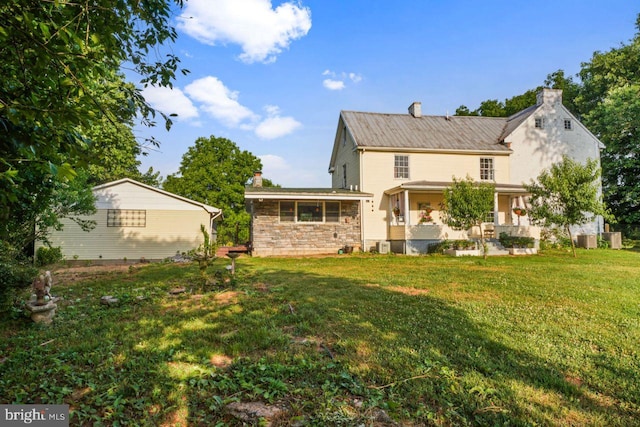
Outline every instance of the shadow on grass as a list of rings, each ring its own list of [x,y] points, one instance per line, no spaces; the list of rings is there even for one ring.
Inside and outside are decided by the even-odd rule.
[[[25,326],[23,341],[16,340],[4,349],[10,360],[0,364],[0,386],[11,394],[3,400],[14,403],[69,403],[74,410],[72,424],[93,425],[123,423],[133,419],[142,424],[167,425],[213,425],[217,422],[242,424],[224,411],[229,401],[261,401],[283,404],[287,408],[280,425],[301,419],[310,424],[336,424],[371,420],[371,408],[382,408],[398,419],[430,424],[587,424],[631,422],[633,414],[595,397],[560,368],[522,348],[511,348],[491,337],[487,331],[473,322],[465,311],[422,290],[403,287],[381,286],[332,274],[313,274],[305,271],[277,270],[246,271],[238,275],[238,287],[195,295],[189,292],[171,297],[167,292],[171,286],[193,283],[195,275],[181,273],[170,282],[134,281],[146,298],[140,302],[131,295],[118,307],[102,307],[95,301],[103,291],[98,284],[87,299],[91,303],[68,305],[56,323],[57,331]],[[129,283],[118,289],[106,283],[116,295],[131,292]],[[37,359],[40,372],[28,369],[27,361]],[[59,341],[47,346],[33,345],[52,337]],[[23,352],[17,348],[29,342],[32,346]]]

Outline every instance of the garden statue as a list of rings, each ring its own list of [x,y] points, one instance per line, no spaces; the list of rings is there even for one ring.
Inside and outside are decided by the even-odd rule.
[[[52,278],[50,271],[46,271],[45,273],[35,278],[32,284],[33,289],[36,296],[36,305],[44,305],[48,302],[45,299],[45,295],[51,300],[50,290],[53,283]]]
[[[47,324],[51,323],[57,307],[56,302],[59,298],[52,298],[50,291],[53,284],[53,280],[50,271],[46,271],[45,273],[38,276],[32,281],[32,287],[36,297],[26,303],[26,308],[30,311],[32,320],[37,323],[43,323]]]

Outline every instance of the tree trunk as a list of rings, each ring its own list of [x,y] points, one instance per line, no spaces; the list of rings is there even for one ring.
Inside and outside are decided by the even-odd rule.
[[[483,253],[483,259],[485,259],[486,260],[488,255],[487,252],[487,247],[485,241],[484,232],[482,222],[481,222],[479,223],[478,223],[480,231],[480,237],[481,245]]]
[[[570,228],[570,226],[566,226],[566,229],[568,233],[571,244],[572,249],[574,258],[576,258],[577,257],[575,245],[573,240],[572,235]]]

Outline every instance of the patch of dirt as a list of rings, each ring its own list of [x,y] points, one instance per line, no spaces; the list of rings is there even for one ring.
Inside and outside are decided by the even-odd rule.
[[[232,364],[233,360],[233,359],[225,355],[215,354],[210,358],[210,363],[214,366],[221,369],[224,369]]]
[[[231,291],[227,291],[216,294],[214,298],[218,304],[223,305],[227,305],[237,303],[238,297],[240,293],[241,292]]]
[[[97,265],[78,267],[64,267],[51,270],[55,287],[56,283],[61,285],[72,284],[82,280],[97,278],[101,276],[116,273],[123,273],[128,272],[130,268],[140,268],[138,267],[149,264],[121,264],[117,265]]]

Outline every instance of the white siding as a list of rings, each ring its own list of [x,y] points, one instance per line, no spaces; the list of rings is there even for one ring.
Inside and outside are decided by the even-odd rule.
[[[63,220],[64,228],[60,231],[52,231],[50,238],[53,247],[62,247],[63,256],[69,260],[138,260],[143,257],[148,260],[157,259],[163,259],[174,255],[178,252],[185,252],[198,246],[202,243],[203,237],[200,231],[200,224],[204,225],[206,230],[209,230],[210,215],[202,209],[197,211],[161,210],[147,210],[145,227],[107,227],[107,210],[99,209],[95,215],[84,218],[96,220],[97,224],[95,228],[89,232],[85,232],[76,224],[69,220]]]
[[[93,192],[97,196],[96,209],[121,209],[174,210],[204,210],[200,206],[172,197],[162,193],[145,188],[130,182],[123,182],[123,183],[109,187],[98,189]]]

